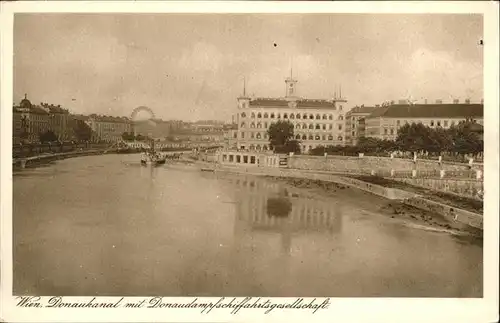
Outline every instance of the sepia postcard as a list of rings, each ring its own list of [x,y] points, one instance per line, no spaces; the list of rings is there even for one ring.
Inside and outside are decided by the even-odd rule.
[[[498,2],[196,2],[153,1],[1,2],[1,322],[361,322],[498,322],[498,282],[499,50]]]

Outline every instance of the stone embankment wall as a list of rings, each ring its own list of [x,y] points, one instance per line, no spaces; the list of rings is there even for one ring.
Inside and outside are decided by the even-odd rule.
[[[249,175],[282,177],[333,182],[362,190],[383,197],[394,200],[399,200],[416,196],[416,194],[402,190],[380,186],[355,179],[340,176],[332,174],[312,172],[308,171],[276,168],[263,168],[250,167],[246,168],[234,166],[222,165],[214,168],[215,171],[238,173],[244,173]]]
[[[440,214],[448,218],[471,226],[476,228],[483,229],[483,216],[478,214],[461,209],[452,207],[448,205],[425,199],[419,196],[409,198],[402,200],[405,204],[413,206],[417,208]]]
[[[92,149],[75,151],[63,153],[47,154],[40,155],[23,158],[16,158],[12,160],[12,164],[17,167],[22,168],[28,167],[42,163],[49,162],[55,160],[84,156],[98,155],[108,153],[114,153],[118,149],[114,148],[112,149]]]
[[[430,189],[430,190],[437,191],[454,194],[465,197],[472,198],[478,200],[482,200],[484,192],[484,185],[483,181],[479,180],[467,179],[454,179],[422,178],[394,178],[396,180],[412,185]]]
[[[409,159],[378,157],[365,156],[361,157],[333,156],[322,157],[316,156],[290,156],[288,160],[288,167],[292,169],[305,170],[336,173],[341,174],[360,174],[367,175],[369,174],[389,178],[432,190],[437,191],[455,194],[461,196],[482,200],[483,190],[482,172],[483,168],[483,164],[473,164],[471,170],[468,164],[464,164],[449,162],[442,162],[440,166],[439,161],[429,160],[417,160],[416,163]]]
[[[378,157],[366,156],[362,157],[340,156],[326,156],[328,157],[315,156],[295,155],[288,158],[288,167],[296,169],[316,170],[327,171],[342,173],[352,173],[364,174],[369,173],[373,170],[377,172],[388,173],[392,170],[397,171],[410,171],[413,169],[424,172],[433,171],[439,172],[442,169],[446,171],[467,171],[470,167],[466,164],[447,162],[442,162],[440,166],[439,161],[418,159],[415,164],[409,159],[382,157]],[[483,170],[483,164],[473,164],[472,169]]]

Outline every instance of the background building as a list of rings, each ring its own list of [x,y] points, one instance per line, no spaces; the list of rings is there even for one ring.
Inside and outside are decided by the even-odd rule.
[[[364,119],[372,113],[378,106],[372,107],[361,105],[363,106],[357,106],[352,109],[346,113],[345,120],[345,145],[356,145],[358,141],[361,137],[365,136],[365,124]]]
[[[56,105],[45,103],[41,103],[41,107],[49,114],[48,123],[49,121],[49,129],[54,132],[60,141],[66,141],[70,139],[71,132],[69,129],[69,111],[60,107],[60,105]]]
[[[365,118],[365,133],[366,137],[372,137],[381,139],[396,140],[399,128],[406,124],[417,123],[421,123],[432,128],[440,127],[446,129],[463,121],[470,120],[481,125],[483,124],[483,104],[467,103],[460,104],[457,100],[455,103],[449,104],[438,103],[434,104],[393,104],[376,108],[370,115]]]
[[[49,118],[49,113],[41,107],[34,105],[27,99],[27,94],[25,98],[20,102],[19,106],[13,106],[13,140],[14,144],[23,142],[32,143],[39,142],[40,134],[44,133],[50,129]]]
[[[307,99],[296,96],[296,87],[297,81],[291,76],[285,80],[286,86],[286,96],[282,98],[249,98],[244,87],[243,95],[238,98],[238,113],[236,117],[236,122],[238,126],[238,136],[237,145],[239,149],[256,150],[269,150],[269,140],[267,131],[271,124],[279,120],[289,120],[294,126],[295,139],[301,142],[302,151],[306,152],[317,146],[344,145],[345,125],[344,115],[348,111],[347,100],[340,97],[331,100],[315,99]]]
[[[238,126],[235,122],[230,124],[226,124],[223,128],[224,132],[224,139],[225,147],[228,149],[236,149],[238,148],[237,144],[238,136]]]
[[[132,130],[131,125],[131,121],[127,117],[123,117],[101,116],[93,114],[89,116],[88,123],[93,132],[93,140],[98,140],[113,143],[119,142],[123,140],[122,136],[124,132],[130,133]]]

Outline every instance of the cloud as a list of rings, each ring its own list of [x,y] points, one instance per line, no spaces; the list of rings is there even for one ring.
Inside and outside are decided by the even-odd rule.
[[[181,56],[179,60],[179,67],[185,69],[190,70],[194,72],[199,72],[203,73],[210,72],[217,72],[221,68],[221,64],[223,60],[227,57],[220,52],[217,47],[212,44],[201,41],[194,44],[194,46],[183,51]]]
[[[405,67],[405,73],[408,78],[405,83],[409,91],[417,94],[421,94],[425,93],[437,99],[450,100],[450,98],[458,98],[462,99],[469,98],[479,100],[483,94],[481,90],[483,87],[483,69],[481,63],[457,59],[450,52],[438,51],[434,51],[423,48],[414,51],[410,59]]]

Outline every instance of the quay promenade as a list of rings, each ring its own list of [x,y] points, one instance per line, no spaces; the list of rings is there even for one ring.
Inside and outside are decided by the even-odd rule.
[[[84,149],[75,151],[59,153],[46,153],[34,156],[14,158],[12,162],[13,165],[22,169],[41,163],[75,157],[84,156],[98,155],[108,153],[114,153],[119,150],[116,148],[109,149]]]
[[[411,159],[365,156],[361,154],[357,157],[332,155],[322,157],[306,155],[279,155],[268,152],[257,152],[221,150],[203,155],[201,160],[227,165],[234,165],[250,167],[275,167],[318,172],[325,172],[330,174],[367,175],[381,177],[448,194],[452,194],[466,198],[482,201],[484,193],[483,172],[483,163],[470,163],[466,164],[453,162],[444,162],[422,159]]]

